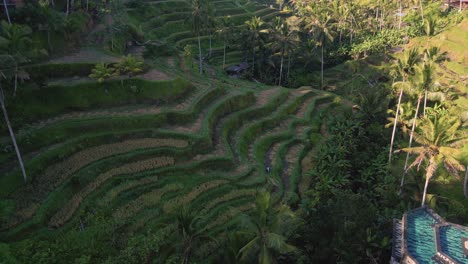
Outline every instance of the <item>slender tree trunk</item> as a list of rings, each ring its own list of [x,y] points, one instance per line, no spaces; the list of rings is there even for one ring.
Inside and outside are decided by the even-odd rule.
[[[465,171],[464,186],[463,185],[465,199],[468,199],[468,192],[467,188],[468,178],[468,166],[465,166]]]
[[[423,193],[423,195],[421,203],[421,207],[424,206],[426,198],[427,191],[428,185],[430,179],[429,175],[426,175],[426,179],[424,188]]]
[[[10,134],[15,150],[20,166],[22,173],[24,181],[25,182],[27,181],[27,177],[23,162],[20,151],[16,142],[16,141],[13,130],[12,129],[11,124],[9,120],[8,115],[5,104],[5,99],[3,91],[1,87],[0,88],[0,102],[4,117]]]
[[[281,58],[280,69],[279,84],[279,86],[281,86],[282,80],[283,65],[284,57],[284,50],[281,54]]]
[[[429,91],[425,90],[424,100],[423,113],[424,118],[426,116],[426,112],[427,96],[428,92]]]
[[[68,2],[71,0],[66,0],[66,16],[68,16],[70,7],[70,3]]]
[[[223,69],[225,68],[226,54],[226,40],[224,40],[223,56]]]
[[[86,0],[86,11],[89,11],[89,0]]]
[[[201,74],[203,73],[202,64],[202,57],[201,46],[200,35],[198,32],[198,39],[199,55],[199,73]]]
[[[14,86],[14,90],[13,97],[16,97],[17,90],[18,78],[18,70],[16,67],[15,72]]]
[[[321,89],[323,89],[324,77],[323,79],[324,67],[324,45],[322,42],[321,58]]]
[[[462,8],[462,0],[460,0],[459,3],[459,12],[461,12]]]
[[[253,51],[253,56],[252,54],[253,58],[252,56],[253,61],[252,66],[252,72],[254,75],[255,61],[255,46],[254,44]]]
[[[287,74],[286,78],[287,82],[289,80],[290,68],[291,57],[289,51],[288,54],[288,59]]]
[[[47,32],[47,39],[49,50],[50,51],[52,51],[52,48],[50,34],[50,29],[48,29]]]
[[[424,21],[424,13],[422,0],[419,1],[420,5],[421,16],[423,23]]]
[[[212,51],[212,35],[210,31],[209,40],[209,57],[211,57]]]
[[[395,116],[394,124],[392,133],[391,142],[390,146],[388,163],[390,164],[391,163],[391,159],[392,155],[394,141],[396,130],[398,118],[401,102],[402,97],[403,93],[403,89],[401,89],[398,101],[397,108]]]
[[[401,0],[399,2],[399,23],[398,27],[399,31],[401,29],[402,19],[402,11]]]
[[[416,125],[416,122],[419,110],[420,104],[422,97],[420,94],[418,97],[417,107],[416,110],[412,124],[412,127],[410,135],[409,144],[408,148],[411,148],[412,144],[413,136]],[[410,153],[408,151],[407,153],[404,166],[404,173],[401,181],[400,188],[400,194],[404,183],[404,180],[408,166],[409,157]]]
[[[339,43],[341,47],[342,41],[342,29],[340,29],[339,36]]]
[[[7,17],[8,22],[11,26],[11,21],[10,19],[8,7],[6,1],[7,0],[3,0],[4,10],[5,8],[5,13]]]

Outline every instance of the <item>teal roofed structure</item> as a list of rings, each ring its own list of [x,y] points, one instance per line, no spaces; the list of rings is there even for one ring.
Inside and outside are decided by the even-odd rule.
[[[421,264],[437,263],[444,264],[468,264],[468,227],[463,226],[445,221],[445,220],[432,210],[426,207],[422,207],[410,211],[404,214],[402,220],[394,220],[392,257],[390,263]]]

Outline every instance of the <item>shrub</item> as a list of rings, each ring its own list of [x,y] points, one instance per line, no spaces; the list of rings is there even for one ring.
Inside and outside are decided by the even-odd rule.
[[[131,55],[127,55],[129,56],[124,56],[122,60],[115,66],[116,70],[121,74],[127,74],[130,76],[143,72],[144,66],[144,62],[141,60]]]
[[[88,76],[91,78],[95,79],[100,83],[105,82],[103,81],[119,74],[118,70],[112,67],[109,67],[109,65],[105,63],[100,63],[95,66],[95,67],[92,71],[92,73]]]

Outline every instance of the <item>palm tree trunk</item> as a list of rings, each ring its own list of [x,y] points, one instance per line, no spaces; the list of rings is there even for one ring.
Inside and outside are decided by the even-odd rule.
[[[424,21],[424,16],[423,5],[422,0],[419,1],[420,5],[420,8],[422,21]]]
[[[51,39],[50,36],[50,29],[48,29],[47,32],[47,39],[49,50],[50,51],[52,51],[52,47],[50,39]]]
[[[459,3],[459,12],[461,12],[462,8],[462,0],[460,0]]]
[[[418,114],[420,104],[422,97],[420,94],[418,97],[418,101],[416,110],[412,125],[412,129],[410,135],[409,144],[408,148],[411,148],[412,144],[413,136],[416,125],[416,122]],[[400,194],[404,184],[405,174],[406,176],[406,171],[408,167],[409,156],[410,154],[408,151],[407,154],[405,161],[404,167],[404,171],[400,186]]]
[[[203,73],[202,66],[202,55],[201,48],[200,35],[198,32],[198,39],[199,55],[199,73],[201,74]]]
[[[427,97],[427,93],[428,93],[426,89],[425,92],[424,99],[423,114],[424,118],[426,115],[425,116],[426,111]]]
[[[13,97],[16,97],[17,88],[18,80],[18,70],[16,67],[15,72],[14,86],[14,90]]]
[[[223,56],[223,69],[225,68],[226,54],[226,40],[224,40]]]
[[[255,61],[255,46],[254,44],[253,50],[253,54],[252,57],[253,55],[252,60],[253,60],[252,67],[252,72],[254,75]]]
[[[291,57],[288,51],[288,60],[287,73],[286,80],[289,80],[290,68]]]
[[[399,2],[399,23],[398,27],[399,31],[401,29],[402,19],[402,11],[401,0]]]
[[[281,60],[280,69],[279,84],[278,82],[279,86],[281,86],[282,78],[283,66],[284,56],[284,52],[282,52],[281,55]]]
[[[323,89],[323,81],[324,83],[323,79],[324,65],[324,45],[322,42],[321,58],[321,89]]]
[[[212,51],[212,35],[210,31],[209,40],[209,57],[211,57]]]
[[[69,2],[71,0],[66,0],[66,16],[68,16],[69,12],[70,5]]]
[[[425,187],[424,188],[423,195],[421,203],[421,207],[424,206],[425,201],[427,192],[428,184],[430,179],[429,175],[426,175]]]
[[[465,171],[464,186],[463,185],[465,199],[467,199],[468,197],[467,182],[468,184],[468,166],[465,166]]]
[[[9,120],[7,111],[5,106],[4,95],[2,88],[0,86],[0,102],[1,106],[4,116],[10,135],[14,146],[17,157],[19,162],[23,177],[25,183],[27,181],[27,177],[24,166],[20,151],[16,142],[16,140]]]
[[[8,7],[6,1],[7,0],[3,0],[4,10],[5,8],[5,13],[7,17],[8,22],[11,26],[11,21],[10,19]]]
[[[86,11],[90,10],[89,9],[89,0],[86,0]]]
[[[401,102],[402,97],[403,93],[403,89],[401,89],[398,101],[397,108],[395,116],[394,124],[392,133],[391,142],[390,146],[388,163],[390,164],[391,162],[392,153],[394,141],[396,130],[398,118]]]

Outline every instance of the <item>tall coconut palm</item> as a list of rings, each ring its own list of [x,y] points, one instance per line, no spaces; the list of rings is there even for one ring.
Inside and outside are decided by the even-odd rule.
[[[292,30],[289,26],[285,21],[281,20],[279,25],[275,31],[274,29],[274,36],[273,34],[274,41],[271,47],[275,50],[279,50],[281,59],[280,66],[280,70],[278,86],[282,84],[284,58],[286,54],[289,56],[297,46],[297,39],[296,32]]]
[[[204,241],[215,240],[206,234],[206,229],[202,228],[198,225],[199,221],[203,217],[197,216],[195,211],[188,207],[184,207],[178,212],[176,216],[178,231],[180,238],[182,254],[182,264],[188,264],[192,254],[194,248],[200,243]]]
[[[408,148],[411,148],[413,139],[413,135],[416,127],[416,124],[419,113],[420,104],[423,97],[423,92],[433,85],[433,71],[432,64],[428,63],[424,63],[415,67],[417,73],[413,77],[411,81],[409,86],[412,93],[417,95],[417,102],[415,114],[412,123]],[[409,159],[409,153],[407,153],[404,166],[404,173],[401,181],[400,188],[400,194],[403,187],[404,183],[405,176],[408,165]]]
[[[255,72],[255,63],[256,51],[257,47],[261,45],[263,43],[263,39],[262,38],[264,34],[268,32],[268,30],[263,28],[265,24],[265,22],[260,18],[256,16],[249,20],[244,23],[247,27],[247,45],[251,47],[252,51],[252,72]]]
[[[205,15],[205,25],[204,27],[207,32],[209,36],[209,47],[208,56],[211,57],[212,53],[212,40],[213,32],[216,28],[217,26],[217,22],[218,22],[215,15],[215,9],[211,1],[205,1],[205,4],[204,9],[206,10]]]
[[[227,43],[230,38],[232,33],[232,29],[229,22],[228,17],[223,17],[220,22],[217,23],[219,26],[217,30],[216,29],[216,33],[223,41],[223,62],[222,67],[224,70],[226,59],[226,51]]]
[[[316,16],[306,16],[305,23],[306,23],[306,27],[312,35],[316,41],[318,46],[321,47],[321,86],[323,89],[323,84],[324,84],[323,80],[324,64],[324,51],[326,43],[331,42],[334,40],[335,31],[333,26],[335,21],[327,12],[325,15],[320,17]]]
[[[397,60],[397,63],[393,67],[395,71],[401,80],[400,82],[396,82],[392,85],[395,87],[400,88],[400,91],[398,99],[397,108],[395,115],[394,124],[391,139],[388,162],[391,163],[391,159],[393,151],[393,147],[396,130],[398,119],[399,111],[403,94],[406,81],[409,76],[414,74],[414,67],[420,60],[419,54],[416,48],[414,48],[404,52],[402,58]]]
[[[27,180],[27,177],[21,154],[19,148],[17,144],[13,130],[9,119],[5,103],[5,96],[3,90],[1,86],[1,80],[0,82],[0,104],[9,132],[19,163],[20,167],[23,177],[24,182],[28,181]],[[0,72],[0,76],[3,76],[2,72]]]
[[[441,52],[440,48],[436,47],[433,46],[424,50],[424,62],[427,63],[434,64],[438,64],[442,62],[447,60],[447,52]],[[425,90],[424,99],[424,104],[423,111],[424,117],[426,114],[428,93],[432,91],[432,88],[435,88],[435,85],[431,85]],[[435,70],[434,68],[433,71]]]
[[[425,117],[419,129],[420,132],[413,135],[415,140],[420,146],[401,149],[405,152],[416,155],[415,159],[407,169],[407,171],[415,166],[419,169],[423,162],[426,161],[426,165],[425,182],[421,206],[425,203],[428,186],[430,180],[434,175],[441,164],[451,174],[458,177],[458,171],[464,171],[465,167],[460,162],[457,158],[460,154],[460,147],[468,143],[466,135],[462,134],[460,129],[461,125],[459,117],[448,115],[443,116],[437,116],[432,119]]]
[[[240,255],[242,261],[246,261],[253,264],[251,258],[257,258],[257,262],[263,264],[275,263],[275,254],[280,253],[291,252],[295,250],[295,247],[287,243],[287,237],[285,236],[285,232],[294,216],[291,210],[287,206],[282,205],[277,208],[274,207],[269,193],[265,191],[262,191],[258,193],[256,200],[256,206],[253,214],[251,217],[243,216],[243,226],[247,229],[241,232],[251,237],[248,243],[240,249],[238,254]]]
[[[192,31],[197,37],[198,41],[199,55],[199,73],[202,74],[203,72],[202,63],[202,59],[201,42],[200,37],[201,31],[203,27],[206,16],[202,0],[191,0],[191,16],[188,17],[188,21],[189,20],[191,25]]]

